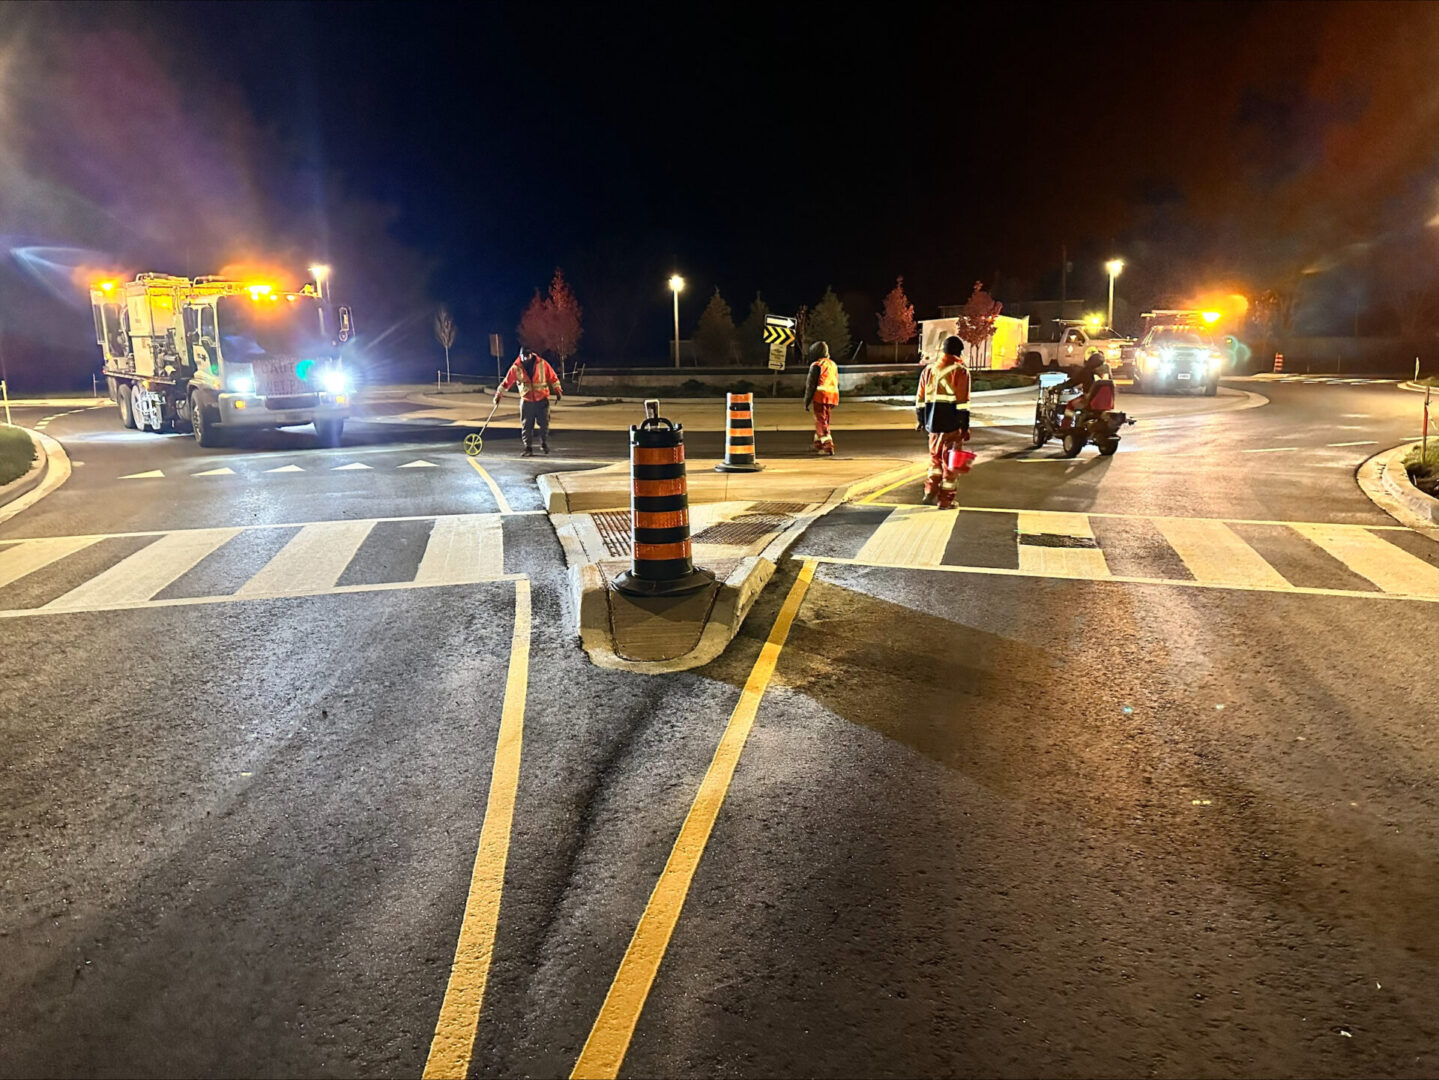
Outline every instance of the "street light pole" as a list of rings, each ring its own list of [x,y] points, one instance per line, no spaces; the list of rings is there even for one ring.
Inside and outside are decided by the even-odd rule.
[[[1119,259],[1112,259],[1104,264],[1109,277],[1108,309],[1107,324],[1109,328],[1113,328],[1114,296],[1115,279],[1122,270],[1125,263]]]
[[[684,279],[676,273],[668,280],[673,296],[674,342],[674,367],[680,368],[679,339],[679,323],[678,300],[679,294],[684,286]]]

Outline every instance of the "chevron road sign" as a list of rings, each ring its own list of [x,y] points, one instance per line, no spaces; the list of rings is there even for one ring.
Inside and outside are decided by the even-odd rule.
[[[796,320],[790,317],[766,315],[762,338],[764,343],[771,345],[789,345],[794,343],[796,338],[795,330]]]

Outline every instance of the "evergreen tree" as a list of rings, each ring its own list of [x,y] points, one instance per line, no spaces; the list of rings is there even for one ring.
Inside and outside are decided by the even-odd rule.
[[[808,314],[806,339],[807,343],[824,341],[828,344],[831,357],[838,363],[848,359],[851,345],[849,317],[833,288],[829,287],[820,301]]]
[[[695,347],[701,364],[708,366],[733,364],[736,344],[736,330],[730,307],[724,300],[717,287],[701,315],[694,336]]]
[[[769,313],[768,306],[757,292],[747,315],[738,330],[739,348],[743,363],[752,366],[762,366],[767,363],[768,347],[763,340],[765,318]]]

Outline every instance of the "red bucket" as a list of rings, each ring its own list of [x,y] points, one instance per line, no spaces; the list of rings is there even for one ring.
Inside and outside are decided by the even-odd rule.
[[[956,446],[950,449],[947,456],[947,465],[950,470],[964,475],[969,472],[976,457],[974,453],[965,450],[960,447]]]

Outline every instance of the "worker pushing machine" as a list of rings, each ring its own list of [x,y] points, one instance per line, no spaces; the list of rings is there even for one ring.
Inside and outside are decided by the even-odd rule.
[[[533,456],[533,430],[538,426],[542,451],[548,455],[549,408],[551,395],[557,400],[563,396],[559,377],[547,360],[531,351],[522,349],[496,391],[493,399],[498,403],[506,389],[515,388],[522,396],[521,408],[523,456]]]
[[[815,429],[813,447],[816,452],[831,456],[834,452],[834,443],[830,428],[831,414],[839,399],[838,367],[830,356],[828,344],[822,340],[813,344],[810,349],[811,363],[807,378],[805,397],[805,408],[808,412],[813,406],[814,425]]]
[[[917,428],[928,432],[930,463],[924,490],[923,502],[944,509],[952,507],[956,499],[956,482],[963,443],[970,438],[970,418],[969,411],[970,377],[962,359],[964,343],[958,336],[951,335],[944,340],[942,356],[929,363],[921,373],[915,400]]]

